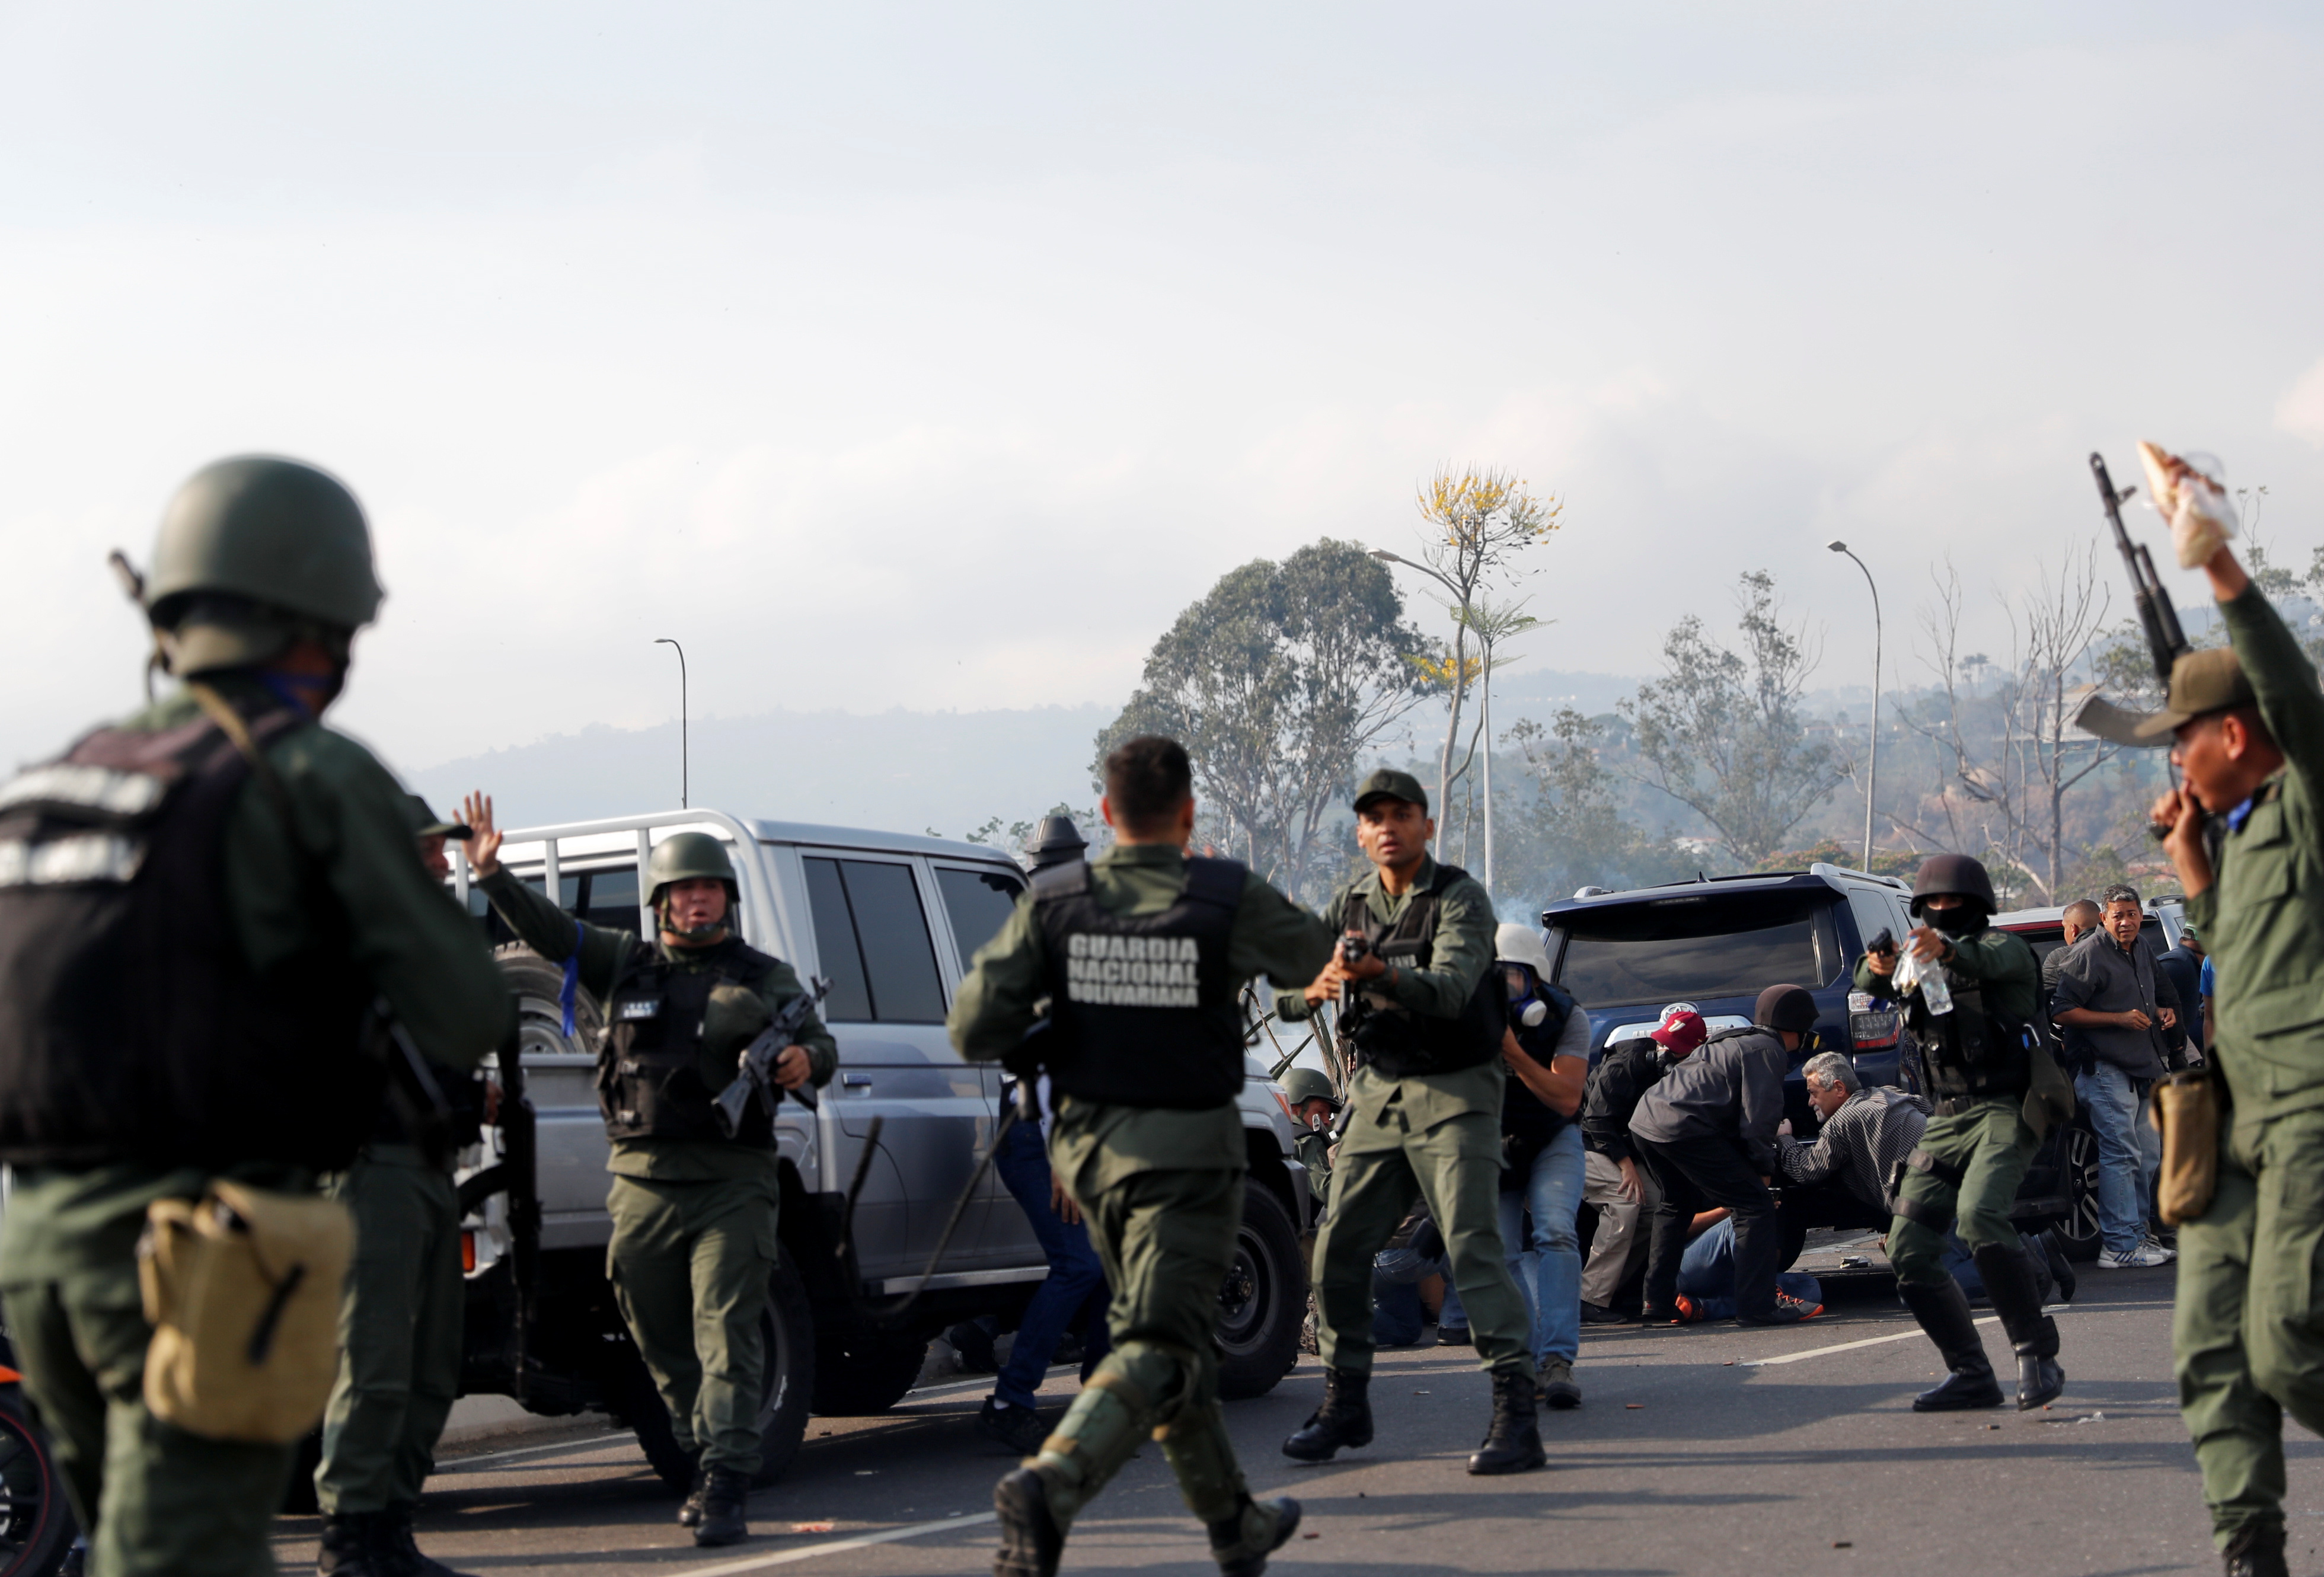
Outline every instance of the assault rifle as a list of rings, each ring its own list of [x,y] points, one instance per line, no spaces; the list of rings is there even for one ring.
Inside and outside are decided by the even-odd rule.
[[[2116,488],[2101,454],[2093,451],[2089,463],[2113,535],[2132,584],[2134,600],[2158,678],[2166,694],[2177,659],[2190,650],[2169,594],[2156,572],[2147,548],[2132,542],[2124,525],[2118,505],[2136,490]],[[2083,699],[2071,719],[2076,726],[2101,738],[2133,746],[2154,744],[2135,732],[2147,717],[2116,706],[2092,690]],[[2167,828],[2150,826],[2150,835],[2158,841],[2167,835]]]
[[[812,977],[806,989],[778,1010],[770,1024],[743,1049],[737,1075],[715,1100],[715,1120],[723,1136],[731,1139],[742,1129],[754,1099],[763,1100],[770,1120],[779,1109],[782,1092],[772,1077],[774,1065],[830,989],[829,981]],[[803,1084],[788,1092],[812,1112],[819,1105],[810,1086]]]
[[[2135,487],[2116,490],[2101,453],[2092,452],[2089,460],[2116,542],[2132,582],[2134,600],[2155,667],[2158,680],[2167,688],[2177,659],[2190,650],[2177,616],[2170,595],[2157,575],[2147,548],[2130,541],[2118,506],[2135,493]]]

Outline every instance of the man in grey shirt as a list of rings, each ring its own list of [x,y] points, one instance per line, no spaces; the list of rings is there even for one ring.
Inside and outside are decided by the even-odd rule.
[[[1780,1249],[1768,1180],[1775,1169],[1776,1131],[1784,1114],[1783,1077],[1790,1056],[1813,1030],[1818,1010],[1812,993],[1798,986],[1778,984],[1759,994],[1751,1028],[1721,1031],[1672,1070],[1639,1100],[1629,1129],[1661,1191],[1650,1237],[1643,1320],[1649,1324],[1676,1322],[1677,1282],[1688,1227],[1697,1212],[1724,1207],[1735,1221],[1736,1319],[1752,1324],[1793,1323],[1807,1311],[1776,1300]]]
[[[1804,1186],[1834,1182],[1877,1216],[1892,1214],[1889,1181],[1894,1167],[1918,1146],[1931,1111],[1929,1102],[1888,1086],[1863,1087],[1847,1056],[1827,1051],[1810,1058],[1803,1069],[1807,1093],[1821,1120],[1815,1140],[1807,1143],[1787,1133],[1778,1135],[1778,1166],[1787,1183]]]
[[[2177,991],[2140,939],[2143,908],[2135,890],[2117,884],[2102,894],[2103,918],[2099,931],[2073,946],[2059,973],[2052,999],[2052,1020],[2070,1037],[2070,1050],[2077,1055],[2074,1088],[2098,1142],[2101,1250],[2098,1263],[2102,1269],[2167,1264],[2174,1253],[2145,1240],[2147,1204],[2160,1147],[2150,1152],[2142,1111],[2148,1091],[2166,1069],[2163,1035],[2177,1021]]]

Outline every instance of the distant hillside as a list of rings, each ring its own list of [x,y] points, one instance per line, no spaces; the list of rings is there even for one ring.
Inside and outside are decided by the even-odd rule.
[[[1033,818],[1060,801],[1084,807],[1096,801],[1087,773],[1095,734],[1117,715],[1113,707],[1093,706],[968,712],[778,712],[752,717],[696,719],[691,726],[691,801],[743,815],[959,835],[998,815],[1006,822]],[[600,726],[433,766],[412,773],[412,784],[442,809],[468,788],[490,790],[512,824],[574,820],[677,806],[679,795],[679,729],[673,724],[633,730]],[[1529,715],[1545,719],[1563,705],[1602,714],[1637,683],[1615,675],[1517,670],[1496,682],[1496,732]],[[1411,714],[1402,736],[1374,753],[1384,759],[1432,754],[1443,726],[1441,707]]]

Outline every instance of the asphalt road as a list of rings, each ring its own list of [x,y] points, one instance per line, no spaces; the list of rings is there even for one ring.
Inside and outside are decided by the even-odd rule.
[[[1919,1416],[1909,1397],[1936,1378],[1936,1357],[1877,1277],[1831,1287],[1828,1314],[1798,1328],[1591,1328],[1577,1368],[1585,1406],[1544,1417],[1550,1468],[1514,1478],[1472,1480],[1461,1470],[1489,1415],[1489,1386],[1465,1348],[1383,1352],[1372,1390],[1380,1429],[1374,1445],[1320,1468],[1292,1465],[1276,1449],[1319,1399],[1320,1372],[1310,1356],[1268,1397],[1229,1406],[1230,1423],[1257,1493],[1296,1495],[1307,1508],[1303,1536],[1275,1558],[1274,1568],[1398,1576],[1436,1572],[1710,1573],[2216,1573],[2190,1450],[2169,1382],[2168,1335],[2172,1271],[2084,1272],[2080,1297],[2058,1310],[2069,1385],[2048,1410]],[[973,1428],[989,1379],[918,1391],[886,1416],[811,1421],[807,1446],[786,1480],[752,1499],[752,1541],[724,1551],[697,1551],[629,1437],[601,1433],[447,1462],[430,1485],[420,1527],[424,1548],[463,1571],[491,1574],[556,1571],[703,1577],[786,1569],[858,1577],[989,1572],[991,1485],[1010,1460]],[[1183,1508],[1156,1449],[1131,1462],[1072,1533],[1065,1571],[1213,1573],[1200,1529]],[[2294,1572],[2324,1568],[2324,1452],[2294,1428],[2289,1507]],[[315,1522],[285,1518],[275,1548],[287,1571],[310,1567]],[[1058,1370],[1044,1396],[1063,1404],[1074,1381]],[[1988,1351],[2001,1365],[2009,1356],[1997,1326],[1986,1325]]]

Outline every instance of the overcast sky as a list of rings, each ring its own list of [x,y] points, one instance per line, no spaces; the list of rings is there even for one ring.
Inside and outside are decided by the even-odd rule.
[[[1360,6],[429,5],[0,5],[0,540],[6,547],[0,749],[22,761],[134,700],[143,633],[101,566],[115,544],[143,560],[169,491],[205,460],[254,448],[306,456],[346,476],[371,512],[388,599],[339,716],[407,770],[594,723],[649,724],[674,712],[673,635],[687,643],[696,715],[1118,703],[1172,615],[1234,564],[1332,534],[1408,550],[1414,485],[1441,461],[1508,466],[1567,505],[1534,587],[1541,668],[1644,673],[1679,613],[1727,617],[1733,576],[1763,566],[1829,633],[1821,684],[1846,684],[1869,656],[1863,584],[1823,543],[1846,536],[1881,576],[1895,660],[1932,558],[1950,547],[1973,588],[2017,583],[2099,524],[2082,456],[2102,445],[2128,481],[2138,437],[2220,453],[2235,483],[2270,486],[2268,536],[2305,561],[2324,469],[2324,301],[2317,274],[2324,27],[2313,7],[1965,5]]]

